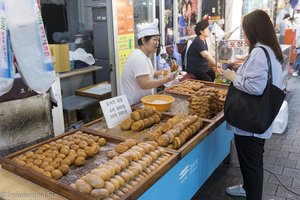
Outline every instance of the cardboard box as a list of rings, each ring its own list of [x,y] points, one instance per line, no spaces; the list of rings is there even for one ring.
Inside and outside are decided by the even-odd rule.
[[[53,44],[49,45],[53,60],[56,72],[66,72],[71,71],[70,63],[69,58],[69,45],[67,44]]]

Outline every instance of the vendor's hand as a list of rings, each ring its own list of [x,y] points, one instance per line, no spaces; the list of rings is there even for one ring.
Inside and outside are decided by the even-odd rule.
[[[226,70],[222,70],[222,72],[223,78],[224,78],[233,82],[236,76],[236,75],[235,71],[228,69]]]
[[[169,73],[167,77],[169,81],[170,81],[174,80],[177,76],[178,73],[176,72],[171,72],[173,73]]]

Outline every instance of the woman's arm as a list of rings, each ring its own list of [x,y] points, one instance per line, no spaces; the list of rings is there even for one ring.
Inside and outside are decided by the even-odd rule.
[[[203,58],[207,60],[210,64],[215,65],[216,63],[216,61],[214,57],[206,50],[205,51],[201,51],[200,54]],[[220,63],[217,63],[217,66],[220,66]]]

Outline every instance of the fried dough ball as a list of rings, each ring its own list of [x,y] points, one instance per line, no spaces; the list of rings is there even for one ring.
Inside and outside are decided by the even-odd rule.
[[[115,190],[119,188],[120,186],[120,185],[119,181],[113,178],[110,178],[108,181],[114,185]]]
[[[75,183],[77,189],[81,192],[89,194],[92,190],[93,189],[92,186],[89,185],[86,181],[82,179],[78,179]]]
[[[130,149],[135,150],[141,153],[142,155],[143,157],[145,153],[145,150],[141,147],[138,146],[134,146]]]
[[[66,157],[69,153],[69,149],[65,148],[61,148],[60,153],[60,154],[64,154]],[[59,155],[59,154],[58,153],[58,155]]]
[[[88,173],[90,174],[87,174],[84,178],[85,181],[92,186],[97,189],[99,189],[103,187],[104,186],[104,182],[102,178],[101,177],[94,174]]]
[[[114,148],[117,153],[123,153],[129,149],[127,146],[120,144],[118,145]]]
[[[77,157],[75,161],[75,165],[81,166],[85,164],[85,158],[80,156],[78,157]]]
[[[64,159],[66,156],[67,155],[61,153],[57,155],[56,158],[60,158]]]
[[[58,179],[60,179],[63,175],[63,174],[60,170],[56,169],[51,172],[53,178],[57,180]]]
[[[40,168],[44,169],[44,168],[50,164],[50,163],[44,161],[43,163],[42,161],[42,165],[41,163]]]
[[[119,175],[115,175],[113,178],[119,182],[120,186],[122,186],[125,182],[125,180]]]
[[[139,112],[137,111],[135,111],[130,114],[131,119],[134,119],[132,120],[137,121],[141,119],[141,116]]]
[[[94,197],[101,199],[107,198],[109,195],[109,190],[105,188],[100,188],[102,189],[93,189],[90,194],[93,198]]]
[[[125,130],[123,131],[127,130],[130,130],[131,127],[134,122],[134,120],[130,118],[129,118],[125,120],[119,125],[121,126],[121,130]]]
[[[26,164],[24,161],[20,160],[15,160],[16,163],[21,166],[25,166]]]
[[[69,166],[67,164],[63,164],[59,166],[58,169],[59,170],[64,174],[68,173],[69,169]]]
[[[79,143],[79,147],[82,149],[84,149],[84,147],[88,146],[88,143],[86,141],[82,141]]]
[[[104,179],[104,181],[111,177],[111,176],[110,172],[104,169],[101,169],[97,168],[93,170],[92,169],[91,174],[94,174],[102,178],[103,181]]]
[[[43,161],[39,159],[36,159],[36,161],[35,159],[33,163],[38,166],[40,166],[41,165]]]
[[[85,149],[86,155],[90,157],[94,155],[94,149],[91,147],[86,147]]]
[[[58,151],[61,149],[62,145],[61,143],[57,143],[54,145]]]
[[[91,138],[95,141],[93,142],[97,142],[98,141],[100,137],[98,136],[94,136]]]
[[[48,157],[44,159],[44,163],[45,162],[51,163],[53,160],[53,158]]]
[[[34,159],[39,159],[40,157],[40,155],[38,154],[33,154],[31,158]]]
[[[42,174],[50,178],[52,178],[52,176],[51,172],[47,171],[44,171]]]
[[[154,120],[156,124],[160,123],[161,120],[159,115],[157,114],[156,114],[152,117],[154,117]]]
[[[77,156],[80,157],[87,158],[87,156],[85,152],[83,151],[79,151],[78,153],[77,151]]]
[[[109,192],[111,194],[114,192],[115,188],[115,187],[111,182],[107,181],[105,181],[104,184],[104,188],[106,188]]]
[[[145,129],[144,128],[144,121],[142,120],[137,120],[139,121],[136,121],[132,124],[131,129],[131,130],[138,131]]]
[[[122,173],[121,171],[119,175],[123,178],[125,182],[127,182],[131,179],[130,175],[126,172],[122,171]]]
[[[115,159],[111,161],[113,162],[121,167],[121,169],[125,169],[127,167],[126,163],[119,159]]]
[[[59,163],[62,163],[63,159],[61,158],[56,158],[52,161]]]
[[[61,164],[65,164],[69,166],[73,163],[72,162],[69,158],[65,158],[61,163]]]
[[[31,162],[26,162],[25,167],[29,167],[29,168],[33,166],[34,164]],[[24,162],[24,161],[23,160],[23,162]]]
[[[106,145],[106,139],[104,138],[100,138],[98,141],[99,145],[102,146]]]
[[[134,147],[132,146],[136,145],[136,141],[133,139],[127,139],[123,142],[119,144],[122,144],[128,147],[129,148]]]
[[[121,155],[118,153],[113,149],[113,150],[107,152],[107,157],[111,159],[115,157],[116,156]]]
[[[94,140],[90,138],[85,141],[87,142],[89,146],[93,143],[94,143]]]
[[[49,164],[55,168],[55,169],[59,167],[60,165],[61,164],[55,161],[54,161]]]
[[[18,159],[22,160],[23,161],[24,161],[28,158],[24,155],[20,155],[19,157],[18,155]]]
[[[45,171],[49,171],[50,172],[54,170],[54,167],[51,165],[49,165],[44,168]]]
[[[38,167],[34,168],[35,171],[42,174],[42,173],[45,171],[37,166]]]
[[[25,156],[28,158],[32,157],[34,154],[32,151],[29,151],[25,153]]]
[[[81,139],[77,138],[73,141],[76,142],[74,143],[78,145],[81,141]]]

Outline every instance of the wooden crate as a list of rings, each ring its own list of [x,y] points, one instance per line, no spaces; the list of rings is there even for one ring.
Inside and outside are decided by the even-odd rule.
[[[38,173],[32,169],[16,164],[12,159],[30,150],[34,150],[43,145],[56,140],[72,134],[78,130],[76,130],[69,132],[35,145],[29,147],[0,159],[1,164],[2,168],[7,170],[39,185],[69,199],[80,200],[84,199],[89,200],[97,199],[87,194],[79,192],[79,191],[73,188],[68,184],[64,183],[64,181],[60,181],[65,177],[63,176],[61,179],[57,180],[50,178]],[[153,171],[140,183],[127,193],[122,199],[135,199],[139,196],[144,192],[171,168],[176,164],[178,156],[175,152],[171,151],[166,152],[171,156],[163,163],[158,168]],[[103,137],[107,140],[108,143],[111,143],[111,148],[122,141],[117,138],[97,133],[96,134],[92,131],[86,129],[82,132],[89,134],[96,135]],[[107,148],[103,152],[106,156],[106,151],[112,149]],[[71,165],[70,171],[66,176],[73,170]],[[78,178],[79,177],[85,174],[78,174]],[[86,165],[81,167],[85,167]],[[101,147],[100,150],[101,153]]]
[[[143,142],[149,140],[149,133],[155,129],[155,127],[151,129],[151,128],[146,129],[140,132],[136,131],[122,131],[119,126],[116,127],[111,129],[107,129],[104,118],[100,118],[85,125],[80,129],[84,131],[88,130],[97,134],[97,133],[102,134],[123,140],[130,138],[130,139],[134,139],[139,142]],[[213,119],[210,120],[201,118],[204,123],[204,127],[201,128],[197,134],[196,134],[191,138],[182,146],[177,150],[170,149],[166,147],[163,147],[163,148],[176,153],[178,154],[178,159],[180,159],[186,155],[198,144],[211,132],[219,125],[224,121],[223,111],[220,114]],[[169,116],[168,118],[172,117],[173,116]]]
[[[103,100],[111,97],[111,90],[103,93],[103,90],[100,88],[105,86],[107,85],[111,85],[107,82],[103,82],[98,84],[97,84],[86,87],[85,88],[77,89],[75,92],[76,95],[87,97],[94,98],[101,100]]]
[[[227,90],[228,90],[229,86],[225,84],[216,83],[205,81],[190,79],[188,79],[183,81],[177,85],[172,86],[164,90],[165,93],[181,95],[186,96],[192,96],[192,94],[186,94],[179,91],[174,91],[173,89],[176,87],[180,86],[181,84],[189,82],[202,83],[204,84],[204,88],[208,88],[210,87],[218,89]]]

